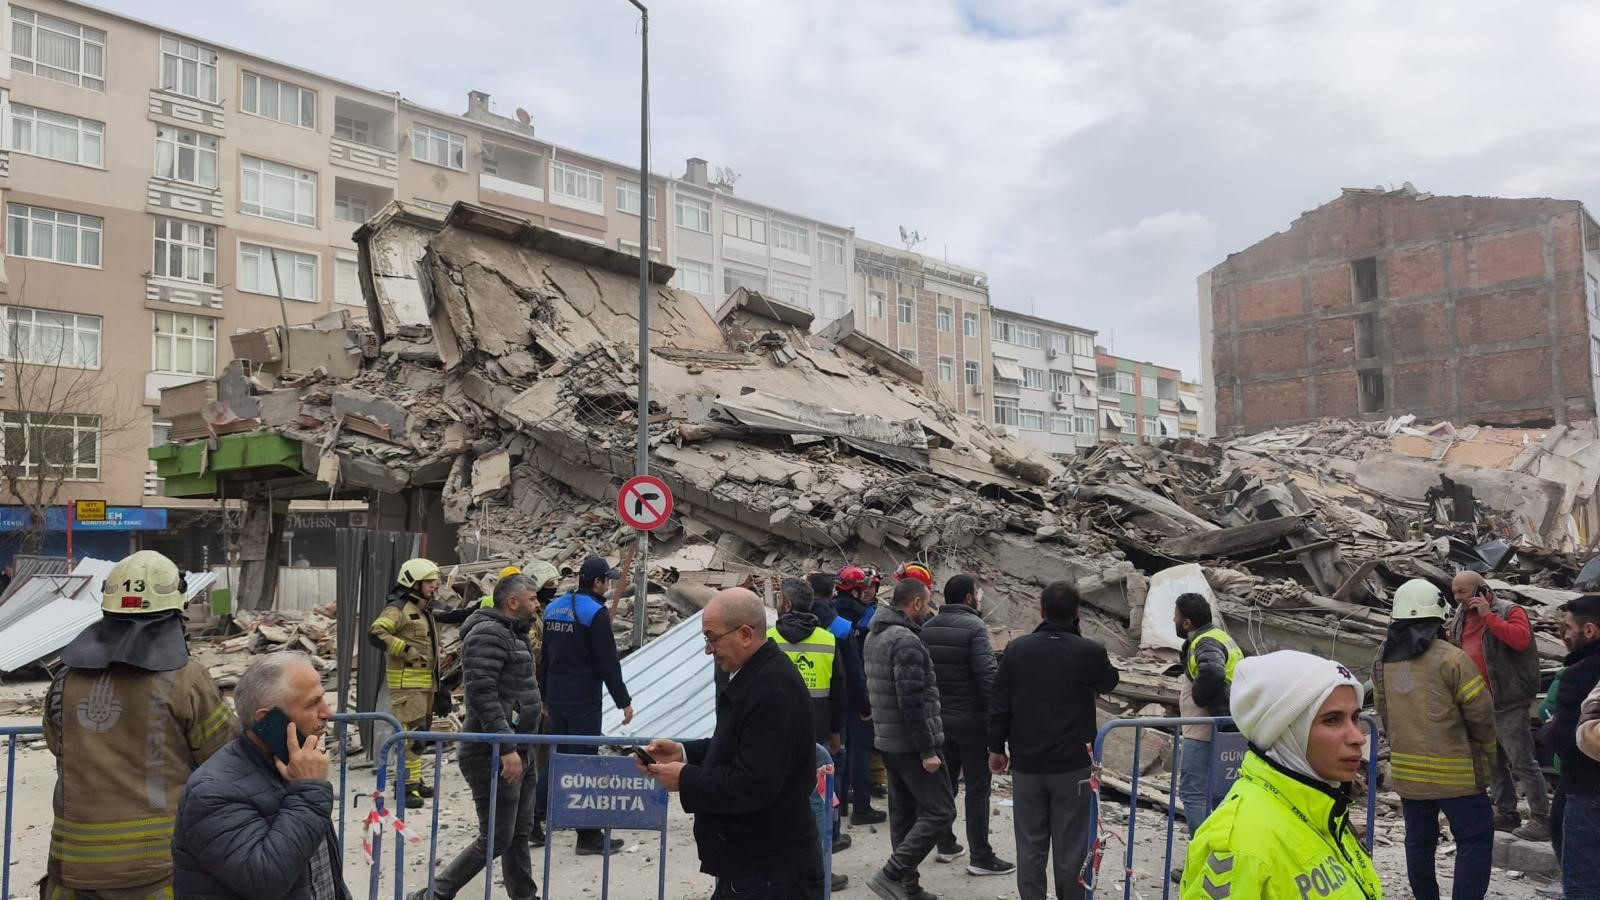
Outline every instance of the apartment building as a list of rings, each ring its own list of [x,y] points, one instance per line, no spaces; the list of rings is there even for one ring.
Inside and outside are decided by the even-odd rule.
[[[1179,436],[1184,437],[1196,437],[1209,436],[1210,432],[1205,426],[1205,418],[1203,405],[1205,393],[1203,384],[1196,382],[1180,379],[1178,387],[1178,418]]]
[[[990,306],[986,274],[901,249],[857,238],[854,243],[854,299],[856,328],[898,352],[923,370],[925,384],[939,391],[954,408],[982,421],[987,415],[991,364],[989,335]]]
[[[993,421],[1021,439],[1057,457],[1067,457],[1098,443],[1098,397],[1094,331],[997,308],[992,311],[991,323],[993,388]]]
[[[637,170],[538,140],[526,112],[510,118],[490,111],[488,95],[473,93],[463,115],[454,115],[137,20],[58,0],[9,5],[1,48],[11,60],[0,72],[0,195],[7,219],[5,253],[0,258],[0,360],[5,361],[6,384],[0,388],[0,458],[27,474],[67,469],[58,502],[99,498],[112,506],[111,522],[78,534],[77,551],[112,557],[187,525],[187,503],[157,497],[144,450],[166,436],[154,414],[160,388],[213,375],[229,357],[228,334],[281,322],[280,294],[290,322],[304,322],[341,308],[363,317],[352,231],[392,198],[442,209],[461,199],[505,208],[546,227],[636,253],[641,205],[663,239],[672,236],[656,197],[671,196],[665,179],[655,178],[642,199]],[[18,507],[0,507],[0,554],[9,555],[3,536],[20,528]],[[651,254],[665,258],[669,248],[652,239]]]
[[[1184,436],[1197,436],[1200,432],[1200,404],[1198,394],[1185,391],[1183,378],[1178,370],[1112,355],[1103,348],[1097,346],[1098,396],[1101,440],[1141,444],[1154,444],[1166,439]],[[1186,431],[1182,423],[1186,404],[1192,411],[1189,415],[1192,428]]]
[[[847,313],[855,242],[853,230],[767,206],[733,194],[736,176],[724,169],[710,175],[706,159],[689,158],[684,176],[667,181],[667,200],[671,208],[671,225],[667,242],[670,264],[676,268],[672,286],[694,294],[713,312],[729,294],[741,287],[812,312],[817,330]]]

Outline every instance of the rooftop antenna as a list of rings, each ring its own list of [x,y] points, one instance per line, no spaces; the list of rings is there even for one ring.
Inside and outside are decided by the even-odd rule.
[[[917,230],[909,230],[902,225],[899,230],[901,240],[905,245],[907,252],[912,252],[917,244],[926,241]]]

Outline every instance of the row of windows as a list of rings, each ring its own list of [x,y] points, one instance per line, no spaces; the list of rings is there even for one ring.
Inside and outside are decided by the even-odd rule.
[[[869,291],[867,301],[867,315],[871,318],[883,318],[885,314],[886,294],[881,291]],[[909,297],[899,297],[897,303],[897,321],[902,324],[910,324],[915,322],[915,311],[914,300]],[[978,314],[971,312],[964,312],[962,316],[964,337],[978,337]],[[937,317],[937,329],[942,332],[950,332],[953,325],[953,312],[950,308],[939,307]]]
[[[1050,414],[1040,410],[1019,407],[1018,400],[998,397],[994,399],[994,420],[996,424],[1011,426],[1026,431],[1045,431],[1048,424],[1048,431],[1058,434],[1080,434],[1091,435],[1096,433],[1095,417],[1086,415]]]
[[[26,478],[45,477],[72,480],[98,480],[100,476],[100,420],[98,416],[53,412],[0,411],[0,459]]]
[[[1129,394],[1137,394],[1149,398],[1157,398],[1159,382],[1155,376],[1136,376],[1130,372],[1119,371],[1114,373],[1105,373],[1098,376],[1099,387],[1103,390]]]
[[[807,256],[811,255],[811,230],[805,226],[773,219],[770,226],[764,218],[729,210],[723,210],[722,234],[757,243],[770,244],[773,248]],[[706,199],[681,194],[676,196],[674,204],[674,222],[677,226],[708,234],[712,232],[712,202]],[[842,266],[845,261],[845,243],[843,237],[819,233],[816,237],[817,254],[823,263]],[[636,209],[637,185],[630,182],[629,186],[635,195],[633,203]],[[619,199],[619,207],[627,211],[635,211],[624,207]]]
[[[1044,349],[1047,334],[1050,349],[1058,354],[1094,355],[1094,344],[1092,335],[1078,332],[1069,333],[1047,332],[1037,328],[1022,325],[997,317],[992,319],[991,335],[993,340],[1034,349]]]

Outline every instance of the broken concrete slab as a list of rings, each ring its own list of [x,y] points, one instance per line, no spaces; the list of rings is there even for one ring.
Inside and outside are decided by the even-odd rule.
[[[359,433],[385,440],[403,440],[409,431],[407,410],[399,402],[359,389],[348,387],[340,387],[333,392],[331,407],[334,414],[344,418],[346,428]]]
[[[479,456],[472,464],[472,496],[474,503],[496,495],[511,485],[511,458],[508,452],[502,449]]]

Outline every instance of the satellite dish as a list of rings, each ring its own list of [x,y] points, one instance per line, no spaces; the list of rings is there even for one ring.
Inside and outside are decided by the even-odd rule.
[[[531,120],[530,114],[523,108],[520,107],[516,109],[515,114],[517,119],[522,125],[526,126],[530,124]]]

